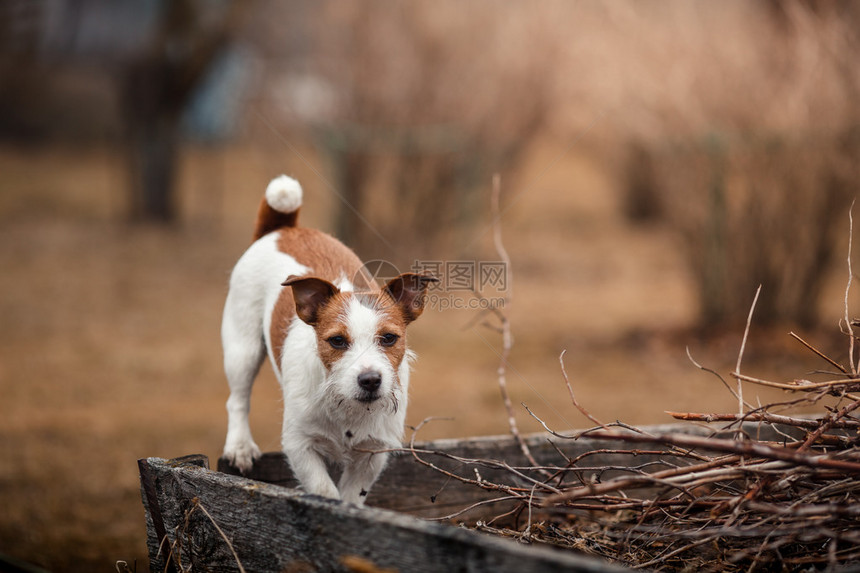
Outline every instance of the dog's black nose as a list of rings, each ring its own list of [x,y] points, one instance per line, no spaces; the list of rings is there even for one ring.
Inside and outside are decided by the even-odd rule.
[[[373,393],[377,391],[381,384],[381,377],[379,373],[370,371],[362,373],[358,376],[358,384],[363,390],[369,393]]]

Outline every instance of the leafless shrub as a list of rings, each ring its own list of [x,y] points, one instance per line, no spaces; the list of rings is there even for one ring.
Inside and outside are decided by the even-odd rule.
[[[724,45],[717,48],[707,42],[691,44],[692,52],[680,57],[708,63],[708,74],[681,75],[691,103],[680,102],[675,110],[666,107],[667,99],[657,99],[652,109],[662,120],[658,127],[640,125],[626,164],[626,204],[630,215],[642,215],[644,208],[657,209],[684,240],[690,269],[698,285],[702,325],[737,324],[744,318],[750,295],[759,284],[767,295],[758,311],[758,320],[769,323],[789,321],[811,326],[815,321],[818,297],[839,240],[833,231],[840,216],[857,193],[860,174],[856,159],[860,146],[856,105],[860,75],[850,63],[860,54],[859,13],[851,3],[788,2],[755,8],[727,9],[722,15],[740,16],[745,10],[749,23],[734,21],[737,45],[751,51],[743,57]]]
[[[697,146],[674,147],[655,158],[659,193],[669,222],[683,237],[689,264],[699,288],[702,324],[710,325],[739,323],[745,316],[751,294],[759,284],[768,296],[763,298],[757,317],[763,323],[796,322],[807,327],[816,321],[819,293],[831,263],[833,250],[838,243],[837,222],[856,193],[857,169],[851,164],[860,148],[859,141],[849,137],[794,140],[721,140],[716,137]]]

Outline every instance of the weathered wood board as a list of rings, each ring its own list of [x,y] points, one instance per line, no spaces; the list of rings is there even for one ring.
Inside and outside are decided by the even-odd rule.
[[[151,485],[150,494],[144,493],[148,524],[151,571],[171,571],[165,560],[168,555],[177,556],[184,567],[194,571],[240,571],[239,563],[249,572],[361,571],[440,572],[619,572],[625,570],[596,559],[541,547],[532,547],[452,526],[422,520],[392,511],[359,507],[300,493],[296,490],[212,471],[193,463],[150,458],[141,462],[143,473]],[[158,552],[157,520],[167,539]]]
[[[385,470],[370,492],[367,501],[368,506],[389,509],[426,518],[438,518],[448,516],[480,501],[500,497],[500,493],[486,490],[451,479],[419,462],[408,452],[391,457]],[[436,454],[419,453],[420,458],[442,469],[475,479],[479,477],[486,481],[510,481],[511,477],[505,470],[467,463],[448,458],[444,454],[470,460],[500,460],[513,467],[531,466],[516,442],[508,437],[488,437],[459,440],[444,440],[415,444],[415,450],[440,453]],[[587,439],[574,441],[554,439],[550,442],[547,435],[541,434],[525,438],[533,456],[539,464],[565,465],[559,449],[570,458],[595,450],[618,448],[617,443]],[[298,487],[283,453],[266,453],[255,465],[251,472],[245,477],[287,487]],[[476,508],[458,517],[464,521],[471,522],[504,512],[503,506],[496,505]],[[585,459],[581,466],[603,466],[609,464],[619,464],[619,457],[596,454]],[[620,461],[623,466],[659,462],[658,456],[629,456]],[[221,458],[218,462],[218,470],[232,475],[241,475],[238,469]],[[609,471],[602,476],[607,478],[617,473]],[[524,472],[541,478],[533,472]],[[523,485],[531,486],[523,480]]]
[[[192,456],[170,461],[154,458],[139,461],[152,571],[170,571],[171,565],[165,558],[172,553],[195,571],[239,571],[239,561],[247,571],[366,571],[439,572],[625,571],[598,559],[543,547],[529,546],[450,525],[417,519],[448,516],[480,501],[497,497],[501,494],[460,482],[420,463],[409,453],[395,456],[371,492],[365,509],[301,493],[282,454],[270,453],[257,462],[248,476],[243,477],[223,460],[219,460],[219,472],[209,471],[206,457]],[[510,472],[467,460],[501,460],[513,468],[530,466],[516,442],[508,436],[427,442],[415,445],[416,450],[436,452],[419,454],[423,460],[460,475],[479,476],[486,481],[511,481]],[[671,457],[660,453],[619,456],[599,453],[603,449],[619,449],[619,443],[592,439],[566,440],[543,434],[526,437],[532,453],[539,464],[564,465],[565,460],[595,451],[576,464],[580,468],[596,468],[584,474],[606,480],[623,468],[649,465],[650,471],[661,469]],[[473,521],[502,513],[505,507],[494,503],[458,516],[458,520]],[[652,433],[677,432],[710,434],[710,430],[687,424],[648,428]],[[758,439],[777,439],[771,428],[764,428],[769,435],[757,435]]]

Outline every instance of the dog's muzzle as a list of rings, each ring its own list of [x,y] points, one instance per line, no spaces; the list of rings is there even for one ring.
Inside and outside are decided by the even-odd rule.
[[[357,379],[357,382],[360,389],[359,394],[357,399],[361,402],[372,402],[380,398],[379,389],[381,385],[382,379],[381,375],[377,372],[373,371],[367,371],[360,374]]]

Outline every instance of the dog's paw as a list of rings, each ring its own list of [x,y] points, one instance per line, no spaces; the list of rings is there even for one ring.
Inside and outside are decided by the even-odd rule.
[[[337,500],[341,500],[341,496],[336,486],[330,481],[321,480],[320,482],[307,487],[302,486],[302,489],[307,493],[320,496],[326,498]]]
[[[226,445],[222,457],[228,461],[232,466],[240,470],[243,475],[248,474],[252,468],[255,461],[261,457],[261,451],[254,441],[250,441],[239,445]]]

